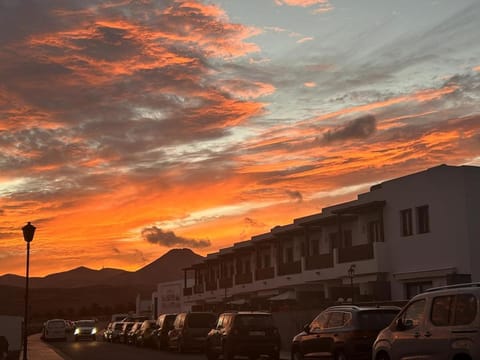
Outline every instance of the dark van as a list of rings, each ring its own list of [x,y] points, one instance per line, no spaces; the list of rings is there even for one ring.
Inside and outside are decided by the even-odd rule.
[[[186,313],[180,313],[177,315],[173,324],[173,328],[168,335],[168,344],[170,349],[182,352],[193,350],[199,350],[203,351],[205,347],[206,337],[208,333],[215,325],[217,317],[214,313],[208,312],[188,312]]]
[[[168,334],[173,328],[173,324],[177,314],[161,314],[158,318],[156,324],[157,324],[157,328],[154,332],[153,336],[155,344],[158,349],[164,349],[168,347]]]

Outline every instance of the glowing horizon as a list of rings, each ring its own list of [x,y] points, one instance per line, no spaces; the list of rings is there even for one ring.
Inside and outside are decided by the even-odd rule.
[[[352,199],[373,184],[443,164],[480,166],[480,84],[479,4],[476,0],[439,1],[422,3],[342,0],[211,0],[179,0],[128,2],[42,2],[26,4],[19,0],[0,2],[0,79],[0,274],[24,274],[25,247],[20,228],[29,220],[38,228],[31,249],[31,276],[42,276],[79,267],[138,269],[174,248],[188,247],[203,256],[304,216],[319,213],[323,207]]]

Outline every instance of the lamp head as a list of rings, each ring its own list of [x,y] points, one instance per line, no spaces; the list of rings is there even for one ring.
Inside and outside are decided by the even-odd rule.
[[[22,228],[24,239],[28,243],[32,241],[33,239],[36,228],[37,227],[33,226],[29,221],[26,226],[22,227]]]

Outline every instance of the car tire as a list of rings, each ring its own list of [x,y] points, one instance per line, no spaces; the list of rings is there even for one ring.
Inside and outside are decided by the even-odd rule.
[[[233,360],[235,356],[232,352],[232,351],[228,349],[228,347],[224,345],[223,350],[223,359],[226,360]]]
[[[303,360],[304,358],[303,354],[301,353],[299,349],[295,349],[292,353],[291,359],[294,360]]]
[[[270,360],[280,360],[280,352],[278,351],[275,352],[270,355]]]
[[[206,346],[206,352],[205,350],[207,360],[217,360],[219,356],[215,353],[213,351],[209,345]]]
[[[337,360],[347,360],[347,358],[344,352],[343,351],[340,351],[336,352],[334,359]]]
[[[183,353],[185,352],[184,343],[183,345],[183,340],[181,339],[179,339],[177,345],[177,352],[179,353]]]
[[[384,352],[382,352],[376,355],[375,360],[390,360],[390,358],[388,354]]]

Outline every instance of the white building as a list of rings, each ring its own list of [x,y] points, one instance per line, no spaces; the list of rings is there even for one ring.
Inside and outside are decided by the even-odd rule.
[[[480,281],[480,262],[474,258],[480,251],[480,168],[471,166],[440,166],[372,186],[369,192],[359,195],[356,200],[324,208],[320,213],[296,219],[290,224],[274,227],[270,232],[258,235],[208,256],[204,261],[184,271],[193,276],[195,281],[191,284],[183,282],[184,303],[188,306],[201,306],[218,303],[238,304],[293,299],[303,303],[352,297],[357,301],[374,301],[406,299],[429,287],[468,281]]]

